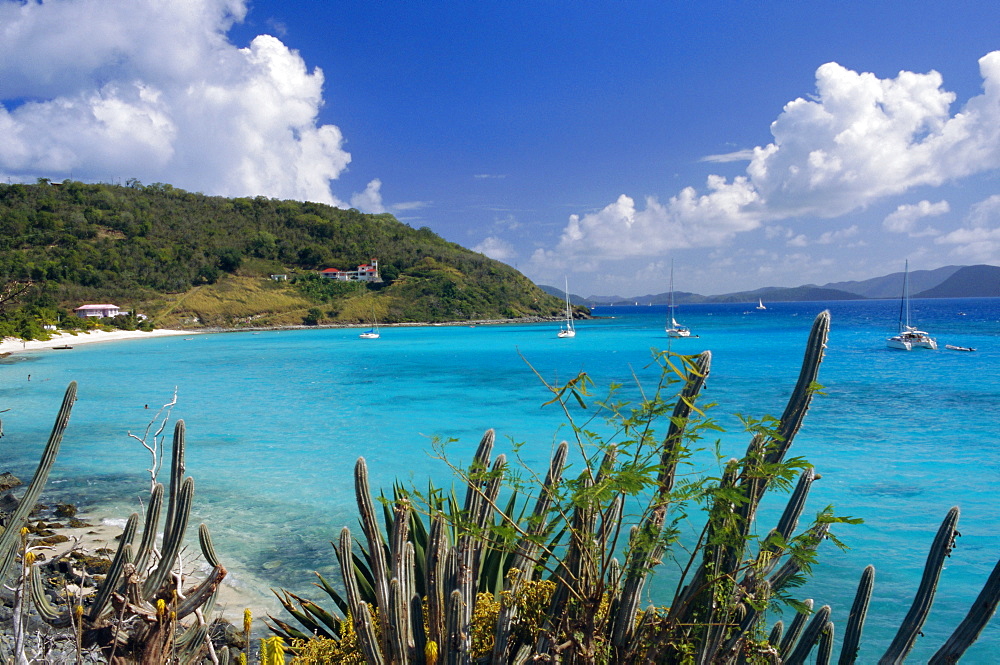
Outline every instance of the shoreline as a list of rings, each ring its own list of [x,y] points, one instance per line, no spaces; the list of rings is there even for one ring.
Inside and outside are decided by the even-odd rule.
[[[135,339],[143,339],[167,336],[201,334],[208,331],[200,330],[155,329],[151,331],[133,330],[135,331],[121,330],[108,331],[98,330],[74,333],[66,332],[55,334],[48,340],[24,340],[13,337],[7,337],[0,340],[0,357],[16,353],[52,349],[65,346],[72,347],[79,345],[101,342],[121,341]]]
[[[343,323],[337,324],[267,326],[210,327],[183,329],[155,329],[151,331],[131,330],[115,330],[111,331],[99,330],[57,333],[47,340],[25,340],[14,337],[7,337],[0,340],[0,358],[19,353],[53,349],[102,342],[110,342],[171,336],[239,332],[290,331],[302,330],[368,328],[370,324],[360,323]],[[436,322],[412,322],[379,324],[383,328],[406,327],[442,327],[451,326],[474,327],[482,325],[511,325],[559,322],[562,318],[531,317],[513,319],[489,319],[462,321]]]

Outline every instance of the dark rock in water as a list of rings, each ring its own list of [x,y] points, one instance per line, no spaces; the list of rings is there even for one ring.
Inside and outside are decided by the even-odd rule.
[[[76,506],[72,504],[58,504],[55,509],[54,514],[58,517],[70,518],[75,517],[77,510]]]
[[[9,472],[0,473],[0,492],[5,492],[15,487],[22,485],[22,481]]]
[[[14,512],[19,504],[19,500],[14,497],[12,493],[9,492],[0,497],[0,512],[6,513],[10,513]]]

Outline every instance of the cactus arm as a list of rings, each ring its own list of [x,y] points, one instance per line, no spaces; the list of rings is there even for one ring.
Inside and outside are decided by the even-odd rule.
[[[812,326],[808,340],[799,377],[780,420],[779,434],[780,438],[765,460],[769,464],[779,463],[783,459],[803,421],[812,399],[813,389],[824,354],[830,326],[830,312],[826,310],[817,315]]]
[[[864,569],[848,619],[838,665],[851,665],[855,663],[860,645],[861,636],[873,588],[875,568],[870,565]]]
[[[433,516],[430,531],[426,573],[427,613],[428,634],[427,639],[439,645],[443,644],[446,627],[446,621],[445,588],[447,555],[446,528],[444,517],[438,513]]]
[[[162,505],[164,490],[163,484],[155,483],[150,494],[144,526],[143,533],[136,556],[136,566],[138,570],[145,571],[153,549],[159,525],[159,517]]]
[[[130,562],[132,558],[131,546],[138,524],[138,514],[133,513],[128,519],[119,541],[119,545],[105,579],[99,588],[88,617],[89,622],[96,622],[105,610],[111,598],[112,594],[119,586],[125,564]]]
[[[361,519],[361,525],[368,542],[368,552],[370,559],[370,568],[373,578],[372,583],[375,593],[376,606],[382,610],[389,607],[389,565],[386,559],[385,542],[377,523],[374,507],[372,503],[368,479],[367,467],[364,458],[360,456],[355,467],[355,493]],[[387,649],[383,634],[382,651],[386,653]],[[347,571],[351,570],[350,565],[341,569]]]
[[[779,647],[780,656],[784,658],[788,656],[797,641],[808,618],[808,614],[800,612],[796,612],[795,616],[789,626],[788,630],[782,638]],[[812,599],[806,599],[803,603],[811,614],[814,604]]]
[[[226,569],[220,566],[215,566],[208,576],[197,587],[187,592],[183,601],[177,605],[176,610],[177,619],[182,619],[200,608],[209,606],[209,601],[214,601],[214,596],[220,583],[227,573]]]
[[[183,481],[175,506],[175,519],[174,524],[165,526],[162,556],[157,567],[147,578],[142,587],[142,597],[147,600],[160,590],[173,567],[182,543],[190,514],[194,491],[194,478],[188,477]]]
[[[443,644],[444,658],[445,665],[467,665],[471,662],[468,648],[469,636],[463,635],[462,628],[463,617],[465,613],[462,607],[464,601],[462,592],[456,589],[449,596],[446,621],[446,640]]]
[[[1000,599],[1000,561],[998,561],[987,581],[966,617],[956,629],[947,641],[929,661],[931,665],[943,665],[958,662],[967,649],[977,638],[996,610]]]
[[[920,585],[911,607],[890,646],[879,661],[880,665],[893,665],[902,663],[913,646],[930,609],[944,562],[954,546],[959,510],[956,506],[949,510],[936,535],[929,553]]]
[[[209,565],[215,567],[222,566],[214,547],[208,527],[204,523],[199,525],[199,542],[202,553]]]
[[[799,665],[804,664],[809,653],[820,637],[821,633],[825,628],[828,622],[831,611],[829,605],[825,605],[816,612],[806,628],[802,631],[802,635],[795,647],[789,655],[784,661],[784,665]]]
[[[170,530],[176,519],[176,514],[178,509],[177,502],[181,486],[184,480],[186,440],[186,427],[183,420],[178,420],[175,425],[172,444],[171,468],[168,489],[168,504],[163,535],[165,540],[171,537]]]
[[[368,663],[372,665],[382,665],[384,662],[378,639],[375,633],[367,603],[360,600],[359,592],[355,576],[351,573],[353,560],[352,547],[352,541],[349,528],[345,527],[341,530],[337,552],[339,561],[351,610],[350,617],[353,621],[359,643]]]
[[[28,583],[32,602],[40,617],[48,624],[56,628],[64,628],[71,625],[72,608],[62,610],[50,601],[43,585],[40,572],[37,566],[32,566],[28,574]]]
[[[0,580],[5,579],[14,560],[19,543],[21,527],[33,509],[44,486],[54,463],[69,420],[77,392],[77,384],[74,380],[68,386],[64,394],[64,398],[38,466],[28,487],[16,508],[8,519],[6,528],[0,536]]]
[[[831,659],[834,639],[835,635],[835,628],[833,622],[828,620],[820,635],[819,644],[817,651],[817,656],[816,665],[829,665]]]

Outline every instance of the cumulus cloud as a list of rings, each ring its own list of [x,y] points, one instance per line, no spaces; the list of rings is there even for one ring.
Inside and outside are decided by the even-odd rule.
[[[897,233],[905,233],[912,237],[937,235],[937,231],[929,226],[921,230],[917,229],[918,222],[923,218],[943,215],[950,212],[950,206],[948,202],[943,200],[936,203],[932,203],[926,200],[922,200],[917,205],[905,204],[899,206],[883,220],[883,226],[886,230]]]
[[[382,213],[386,211],[382,201],[381,191],[381,180],[376,178],[369,182],[364,191],[353,195],[350,202],[352,207],[362,212],[369,213]]]
[[[739,233],[753,230],[765,223],[800,217],[835,218],[884,198],[922,186],[934,186],[1000,167],[1000,50],[979,59],[984,91],[953,115],[950,110],[956,95],[944,89],[941,75],[934,71],[924,74],[902,71],[894,78],[882,79],[873,74],[856,72],[831,62],[817,68],[815,96],[791,100],[771,126],[773,143],[747,151],[709,156],[702,161],[725,162],[750,158],[745,175],[731,180],[710,175],[705,195],[689,187],[661,205],[655,197],[647,197],[645,210],[637,209],[631,197],[624,195],[598,212],[571,216],[555,248],[535,254],[538,261],[571,263],[601,255],[609,259],[654,255],[673,248],[723,245]],[[886,221],[889,227],[905,229],[910,209]],[[940,204],[930,204],[926,216],[940,213]],[[805,242],[792,235],[788,243],[794,246]],[[820,242],[835,242],[836,235],[822,236]]]
[[[341,205],[329,187],[351,161],[337,126],[317,124],[324,78],[319,68],[309,71],[300,55],[273,36],[260,35],[242,49],[227,40],[227,30],[246,15],[246,0],[186,0],[178,3],[153,0],[67,0],[41,3],[0,0],[0,174],[14,178],[47,177],[103,180],[134,177],[145,182],[159,181],[213,194],[254,195],[311,200]]]
[[[490,258],[500,261],[509,261],[516,256],[516,252],[513,246],[509,243],[497,237],[490,236],[485,239],[474,247],[473,251],[481,253]]]
[[[829,231],[822,233],[815,243],[825,245],[841,243],[851,238],[855,237],[860,233],[860,229],[858,225],[852,225],[849,227],[833,231]]]
[[[953,245],[952,255],[974,261],[991,263],[1000,261],[1000,195],[994,195],[978,203],[971,208],[965,226],[935,239],[935,243]]]

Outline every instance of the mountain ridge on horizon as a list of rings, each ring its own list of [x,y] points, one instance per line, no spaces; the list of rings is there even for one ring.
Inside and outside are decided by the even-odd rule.
[[[763,287],[759,289],[707,296],[690,292],[674,291],[674,301],[678,304],[752,302],[758,298],[774,302],[791,301],[852,300],[867,299],[890,299],[901,297],[904,272],[900,271],[865,280],[833,282],[823,285],[807,284],[795,287]],[[984,264],[967,266],[946,266],[931,270],[910,271],[909,276],[911,298],[981,297],[1000,297],[1000,267]],[[585,297],[570,293],[571,303],[590,306],[618,304],[661,305],[669,304],[669,292],[630,297],[593,295]],[[564,291],[556,287],[539,285],[543,291],[560,298],[564,298]]]

